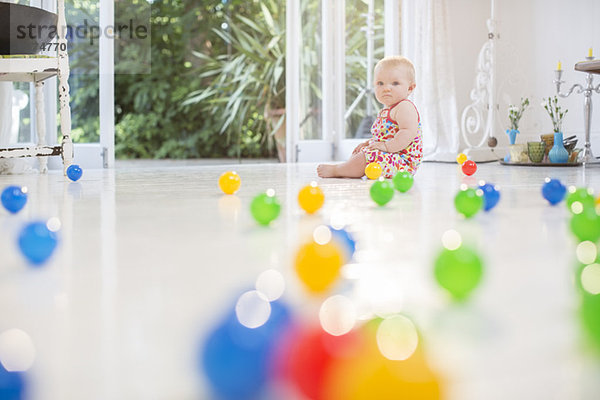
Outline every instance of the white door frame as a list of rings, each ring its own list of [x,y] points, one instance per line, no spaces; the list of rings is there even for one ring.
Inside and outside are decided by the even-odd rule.
[[[322,140],[300,140],[300,82],[300,52],[301,16],[299,0],[287,0],[286,5],[286,111],[286,155],[288,162],[346,160],[360,139],[346,139],[344,114],[346,108],[345,83],[345,0],[321,0],[322,25],[322,74],[323,78],[322,93]],[[400,6],[400,0],[384,0],[385,17],[384,21],[385,37],[385,55],[400,54],[400,33],[399,18]]]
[[[100,146],[103,168],[113,168],[115,164],[114,148],[115,140],[114,94],[114,36],[101,35],[99,42],[99,114]],[[107,26],[114,26],[114,0],[100,0],[100,11],[99,22],[101,31],[105,32]]]

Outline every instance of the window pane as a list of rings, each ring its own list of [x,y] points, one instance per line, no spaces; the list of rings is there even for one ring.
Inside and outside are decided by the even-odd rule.
[[[321,54],[322,44],[321,21],[321,1],[313,0],[301,0],[301,27],[302,31],[300,41],[300,140],[315,139],[322,139],[321,123],[322,97],[321,92],[322,78],[321,74],[322,64]]]
[[[346,111],[353,107],[346,121],[346,138],[355,138],[370,137],[370,126],[379,109],[379,105],[371,91],[372,82],[367,82],[368,69],[372,69],[374,65],[384,54],[384,19],[383,14],[384,0],[374,0],[373,27],[372,31],[373,49],[373,58],[368,66],[367,53],[367,19],[364,15],[368,13],[368,0],[346,0]]]
[[[94,143],[99,142],[99,78],[98,74],[99,56],[98,36],[99,22],[99,1],[82,0],[75,2],[65,2],[65,10],[68,32],[70,73],[69,82],[70,87],[72,127],[71,136],[74,143]],[[61,109],[57,104],[57,110]]]
[[[12,130],[9,144],[12,145],[18,143],[29,143],[33,142],[32,138],[31,125],[30,105],[31,101],[30,95],[33,85],[25,82],[15,82],[13,85],[13,92],[12,97],[13,101],[12,118]]]

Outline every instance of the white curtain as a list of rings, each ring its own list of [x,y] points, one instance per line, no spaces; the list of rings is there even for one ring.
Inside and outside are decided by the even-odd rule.
[[[415,66],[417,87],[413,95],[414,101],[419,110],[422,124],[425,160],[454,161],[459,147],[459,127],[457,114],[456,93],[452,63],[451,45],[447,0],[402,0],[402,19],[402,54],[412,60]]]

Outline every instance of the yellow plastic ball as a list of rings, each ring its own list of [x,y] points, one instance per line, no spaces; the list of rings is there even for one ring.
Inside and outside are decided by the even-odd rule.
[[[456,159],[457,163],[461,165],[468,159],[466,155],[463,153],[459,153]]]
[[[375,180],[380,177],[382,173],[382,169],[380,164],[376,162],[373,162],[368,164],[365,168],[365,174],[369,179],[374,180]]]
[[[313,214],[321,208],[324,203],[325,197],[323,192],[320,187],[317,186],[316,182],[311,182],[310,184],[304,187],[299,191],[298,196],[298,202],[300,206],[305,212],[309,214]]]
[[[341,250],[333,241],[323,244],[312,241],[301,247],[297,253],[295,260],[295,267],[297,275],[304,285],[310,292],[317,293],[321,293],[329,289],[334,283],[338,279],[340,270],[343,264],[343,255]]]
[[[334,358],[328,370],[328,374],[324,383],[322,397],[331,400],[361,400],[384,399],[439,399],[443,397],[443,388],[442,383],[433,369],[429,365],[420,344],[412,355],[407,360],[397,361],[386,359],[379,350],[375,332],[368,332],[379,325],[379,321],[370,321],[354,332],[358,337],[353,348],[341,357]],[[402,347],[402,342],[396,344]]]
[[[241,184],[241,178],[236,172],[232,171],[228,171],[221,174],[219,179],[218,184],[221,190],[226,194],[233,194],[240,188]]]

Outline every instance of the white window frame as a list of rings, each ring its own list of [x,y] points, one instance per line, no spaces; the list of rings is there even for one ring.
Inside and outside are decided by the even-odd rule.
[[[286,28],[287,34],[286,57],[286,155],[288,162],[305,162],[343,160],[347,159],[353,148],[362,140],[346,138],[344,114],[346,106],[345,85],[345,0],[321,0],[322,23],[322,74],[323,78],[322,91],[323,95],[322,104],[322,139],[314,140],[300,140],[300,117],[299,113],[300,99],[300,52],[301,16],[299,0],[286,0]],[[384,0],[385,19],[384,17],[385,55],[400,54],[400,0]]]

